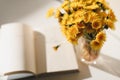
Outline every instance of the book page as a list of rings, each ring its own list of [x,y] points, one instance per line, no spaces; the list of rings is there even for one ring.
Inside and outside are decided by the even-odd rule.
[[[34,49],[34,41],[32,28],[31,30],[30,27],[26,25],[19,23],[8,23],[10,24],[5,24],[1,26],[0,33],[0,73],[3,74],[10,72],[19,71],[27,71],[25,70],[29,71],[36,72],[35,60]]]
[[[23,29],[24,27],[23,31],[24,29],[24,48],[25,62],[25,67],[26,69],[35,73],[36,73],[36,58],[35,51],[34,38],[34,31],[29,25],[23,24]]]
[[[60,48],[56,51],[55,52],[53,48],[52,50],[53,45],[51,44],[47,44],[47,72],[49,73],[54,72],[69,71],[78,70],[78,65],[76,59],[75,53],[73,48],[71,44],[67,42],[63,44],[62,44]]]
[[[50,27],[47,26],[45,35],[46,37],[46,56],[47,72],[49,73],[56,72],[60,72],[69,71],[78,70],[78,66],[75,53],[73,47],[71,43],[66,40],[64,34],[63,36],[59,27],[58,25],[58,27],[54,26],[50,26]],[[57,45],[58,45],[61,44],[57,51],[56,51],[52,48]]]
[[[45,36],[41,33],[37,31],[34,31],[35,43],[35,48],[36,62],[36,70],[38,71],[35,71],[39,74],[42,74],[47,72],[46,68],[47,70],[46,61],[46,41]]]

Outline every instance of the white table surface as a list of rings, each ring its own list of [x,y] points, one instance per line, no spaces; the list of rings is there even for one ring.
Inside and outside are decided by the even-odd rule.
[[[101,51],[101,55],[97,61],[97,64],[95,65],[87,65],[82,63],[78,60],[80,71],[81,72],[73,73],[68,73],[51,75],[44,77],[45,76],[40,77],[40,80],[120,80],[120,41],[119,43],[120,39],[120,8],[119,6],[120,0],[107,0],[110,4],[111,7],[115,13],[116,16],[118,21],[116,23],[116,30],[114,31],[108,30],[107,33],[107,40]],[[47,27],[51,27],[51,30],[55,30],[54,28],[59,26],[57,22],[58,21],[53,18],[47,19],[45,18],[47,10],[51,7],[56,7],[60,5],[60,3],[56,0],[0,0],[0,25],[5,23],[14,22],[19,22],[26,23],[32,26],[34,29],[35,30],[46,35],[47,41],[47,43],[50,39],[49,40],[49,35],[48,33],[50,28]],[[61,39],[60,40],[61,42]]]

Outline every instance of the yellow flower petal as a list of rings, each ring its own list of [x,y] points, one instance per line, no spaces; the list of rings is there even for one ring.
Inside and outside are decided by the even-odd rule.
[[[56,51],[57,51],[60,46],[61,45],[57,45],[52,48]]]
[[[70,37],[69,36],[68,41],[75,45],[78,44],[78,40],[79,39]]]
[[[108,12],[108,19],[109,17],[112,21],[116,21],[116,18],[112,10],[110,9]]]
[[[89,6],[86,6],[83,8],[87,9],[91,9],[91,10],[99,8],[99,6],[95,3]]]
[[[50,8],[47,13],[46,16],[47,18],[53,16],[54,14],[54,8]]]
[[[57,9],[56,12],[55,17],[58,18],[60,17],[61,13],[59,9]]]
[[[106,25],[108,25],[109,28],[113,30],[115,30],[114,22],[111,20],[109,19],[105,21]]]
[[[101,43],[95,40],[92,40],[90,43],[92,49],[96,50],[100,50],[103,44],[104,43]]]
[[[106,34],[102,31],[100,32],[96,35],[96,39],[98,42],[102,42],[106,41]]]
[[[76,25],[74,25],[70,27],[68,31],[69,33],[69,35],[73,36],[71,37],[76,37],[76,36],[79,32],[79,31]]]
[[[92,28],[98,30],[96,29],[100,29],[102,26],[102,21],[98,20],[94,20],[92,23]]]

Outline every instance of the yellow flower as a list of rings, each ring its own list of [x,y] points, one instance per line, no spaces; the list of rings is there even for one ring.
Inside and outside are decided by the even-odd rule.
[[[102,31],[100,32],[96,35],[96,39],[98,42],[102,42],[106,41],[106,34]]]
[[[75,12],[70,15],[73,15],[74,20],[73,21],[74,23],[78,23],[81,22],[84,18],[84,11],[83,10],[79,10]]]
[[[94,20],[92,23],[92,28],[97,30],[101,28],[102,26],[102,21],[98,20]]]
[[[104,43],[101,43],[96,40],[92,40],[90,43],[92,49],[96,50],[100,50],[103,44]]]
[[[82,21],[83,19],[81,17],[78,17],[74,18],[73,22],[76,23],[78,23]]]
[[[84,22],[87,23],[90,21],[90,16],[91,16],[89,12],[87,13],[85,13],[84,16]]]
[[[69,17],[69,15],[67,13],[63,15],[65,16],[62,17],[62,21],[60,23],[62,26],[67,24],[67,21]]]
[[[115,30],[114,22],[112,20],[108,19],[105,21],[106,25],[108,25],[109,28],[113,30]]]
[[[68,34],[73,37],[77,37],[76,36],[79,32],[79,31],[76,25],[74,25],[70,27],[68,31]]]
[[[68,37],[68,41],[75,45],[79,43],[77,42],[78,40],[78,38],[76,38]]]
[[[95,1],[93,0],[83,0],[87,3],[85,4],[91,4]]]
[[[78,2],[72,2],[70,5],[71,8],[76,9],[78,6],[79,5]]]
[[[67,6],[63,7],[64,10],[68,13],[70,10],[69,6]]]
[[[54,14],[54,8],[50,8],[48,11],[46,16],[47,18],[53,16]]]
[[[85,6],[84,8],[87,9],[91,9],[91,10],[99,8],[99,6],[95,3],[93,3],[93,4],[89,6]]]
[[[110,9],[108,12],[108,19],[109,17],[112,21],[116,21],[116,18],[112,10]]]
[[[105,0],[95,0],[98,2],[105,3]]]
[[[66,24],[67,22],[67,20],[63,19],[62,18],[61,24],[60,22],[61,26],[62,26]]]
[[[67,20],[67,24],[72,24],[74,20],[73,17],[69,16],[69,19]]]
[[[63,25],[61,28],[61,30],[64,36],[65,35],[67,38],[68,34],[68,27]]]
[[[110,28],[110,29],[114,30],[115,28],[114,24],[116,20],[116,18],[113,11],[112,10],[108,5],[106,2],[106,0],[64,0],[64,1],[61,6],[56,9],[58,10],[54,13],[54,9],[52,8],[48,11],[47,15],[48,17],[52,16],[54,14],[57,19],[60,24],[62,33],[64,34],[68,41],[74,44],[77,44],[78,39],[82,36],[87,39],[89,39],[91,47],[95,50],[99,50],[102,46],[103,44],[106,40],[106,35],[103,31],[106,29]],[[56,50],[56,47],[55,48]]]
[[[60,46],[61,45],[57,45],[52,48],[56,51],[57,51]]]
[[[57,8],[55,17],[58,18],[60,17],[61,13],[59,9],[58,10]]]
[[[89,16],[87,16],[91,19],[89,21],[91,22],[97,19],[99,19],[99,18],[98,14],[92,11],[88,12]]]
[[[84,29],[85,27],[85,26],[82,22],[78,22],[80,23],[77,23],[78,28],[80,29]]]
[[[69,17],[70,16],[66,13],[65,15],[64,13],[63,19],[67,20]]]
[[[103,12],[99,12],[99,14],[103,19],[107,17],[107,13]]]
[[[94,20],[99,19],[98,15],[92,11],[87,11],[86,13],[86,11],[82,14],[84,14],[84,19],[83,19],[85,23],[92,22]]]
[[[78,0],[72,0],[75,1],[80,1]]]
[[[62,4],[61,7],[63,8],[68,5],[69,5],[69,0],[65,0]]]

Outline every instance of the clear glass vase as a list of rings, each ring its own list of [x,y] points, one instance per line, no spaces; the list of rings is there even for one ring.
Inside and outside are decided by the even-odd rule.
[[[96,64],[96,60],[98,57],[100,53],[100,50],[93,50],[90,45],[90,41],[88,39],[81,37],[78,42],[77,49],[77,56],[79,57],[81,61],[87,63],[88,64],[92,64],[90,63]]]

